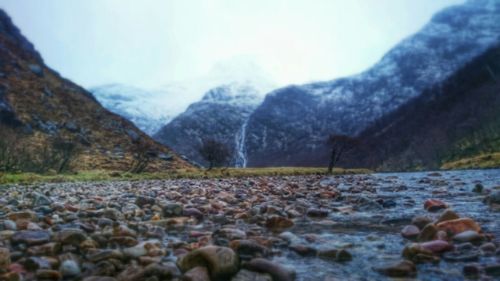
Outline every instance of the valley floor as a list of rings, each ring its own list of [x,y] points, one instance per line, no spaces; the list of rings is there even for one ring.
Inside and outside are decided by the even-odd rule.
[[[416,277],[420,280],[460,280],[472,276],[495,279],[500,275],[500,170],[473,170],[432,173],[364,174],[327,176],[323,175],[238,177],[211,179],[184,179],[58,183],[41,183],[31,186],[9,185],[0,189],[0,279],[15,280],[20,274],[27,280],[83,280],[87,281],[140,280],[177,280],[182,276],[188,280],[387,280],[392,277]]]

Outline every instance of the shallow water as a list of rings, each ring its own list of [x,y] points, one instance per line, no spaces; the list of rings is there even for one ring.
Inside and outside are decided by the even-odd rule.
[[[345,263],[333,263],[316,258],[302,257],[294,253],[286,252],[275,260],[294,268],[298,274],[298,280],[324,280],[330,277],[334,280],[388,280],[392,279],[376,273],[371,267],[388,262],[393,262],[401,260],[401,253],[407,240],[403,239],[400,234],[402,227],[410,222],[415,215],[430,215],[423,208],[424,200],[431,198],[435,198],[443,200],[462,217],[471,217],[481,225],[484,232],[495,234],[496,239],[500,238],[500,213],[491,211],[487,205],[482,202],[483,196],[470,192],[476,183],[482,183],[486,189],[500,185],[500,170],[470,170],[462,171],[439,172],[442,176],[428,176],[429,172],[417,173],[389,173],[375,174],[367,182],[373,182],[378,193],[365,196],[377,195],[396,201],[395,207],[378,211],[360,212],[355,212],[351,214],[331,213],[329,218],[337,224],[325,226],[318,223],[297,225],[290,231],[298,235],[309,233],[314,233],[320,236],[321,243],[318,247],[323,247],[328,244],[336,246],[348,245],[348,249],[353,255],[353,261]],[[418,280],[463,280],[462,268],[464,263],[452,263],[443,260],[437,265],[429,264],[417,265]],[[498,257],[480,257],[479,264],[491,264],[499,261]],[[406,187],[405,190],[395,192],[399,187]]]

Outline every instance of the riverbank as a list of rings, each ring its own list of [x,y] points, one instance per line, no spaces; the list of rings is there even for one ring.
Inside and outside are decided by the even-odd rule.
[[[424,280],[462,280],[471,276],[491,280],[500,276],[500,214],[495,208],[494,194],[499,192],[500,170],[349,175],[259,176],[250,178],[186,179],[60,183],[42,183],[31,187],[11,186],[0,190],[0,264],[4,273],[13,278],[20,275],[29,280],[76,280],[95,281],[176,280],[182,278],[207,281],[282,280],[390,280],[394,274]],[[457,233],[447,232],[449,225],[465,225],[471,232],[457,240]],[[436,228],[437,232],[429,234],[425,228]],[[403,256],[410,249],[418,254]]]
[[[86,171],[63,174],[45,174],[23,173],[0,173],[0,185],[11,184],[27,184],[49,182],[80,182],[103,181],[132,181],[145,180],[176,179],[185,178],[190,179],[244,177],[269,176],[315,175],[326,174],[326,168],[320,167],[316,168],[306,167],[275,167],[271,168],[238,168],[216,169],[209,171],[201,169],[184,169],[174,170],[162,173],[140,173],[138,174],[126,172],[108,171],[97,170],[93,171]],[[333,175],[354,174],[362,174],[371,173],[371,171],[366,169],[350,169],[334,168]]]

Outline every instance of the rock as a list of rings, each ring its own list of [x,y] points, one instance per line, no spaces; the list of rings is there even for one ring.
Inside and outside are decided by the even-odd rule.
[[[15,212],[9,213],[7,214],[7,218],[13,221],[24,220],[33,221],[37,221],[37,214],[31,211],[23,211],[21,212]]]
[[[52,200],[46,196],[38,192],[34,192],[31,194],[33,198],[33,202],[32,205],[36,207],[45,206],[52,204]]]
[[[438,257],[434,256],[434,253],[429,250],[424,249],[419,243],[412,243],[407,245],[406,245],[402,252],[403,257],[407,259],[417,263],[429,262],[433,262],[440,261]]]
[[[471,243],[475,242],[479,242],[483,240],[485,238],[477,232],[472,230],[467,230],[465,231],[460,233],[454,236],[453,235],[453,240],[459,242],[471,242]]]
[[[492,264],[484,267],[484,271],[487,275],[495,277],[500,277],[500,264]]]
[[[136,199],[135,204],[141,208],[146,205],[154,205],[156,200],[155,198],[147,196],[138,196]]]
[[[30,245],[37,245],[46,243],[50,241],[50,234],[48,231],[42,230],[37,230],[33,231],[29,230],[25,230],[23,231],[19,231],[14,234],[11,238],[12,242],[17,243],[24,243]]]
[[[133,142],[138,142],[141,138],[139,134],[135,131],[131,129],[127,129],[126,132],[127,136],[128,135],[132,141]]]
[[[36,64],[29,64],[28,67],[30,70],[32,72],[37,75],[37,76],[42,77],[44,76],[43,69],[40,65]]]
[[[81,270],[77,262],[73,260],[66,260],[61,263],[59,270],[61,273],[63,277],[73,277],[77,276],[81,274]]]
[[[481,269],[480,268],[477,264],[467,264],[469,265],[464,265],[463,270],[464,277],[465,276],[469,278],[473,278],[479,276],[480,274]]]
[[[441,240],[433,240],[435,241],[423,242],[425,243],[420,243],[420,247],[425,250],[429,251],[435,254],[439,254],[453,249],[453,246],[449,243],[445,241]]]
[[[231,280],[232,281],[273,281],[273,280],[272,276],[268,274],[251,271],[245,269],[241,269]]]
[[[416,268],[415,266],[412,262],[405,260],[394,264],[390,264],[378,267],[372,268],[376,271],[384,275],[391,277],[411,277],[416,276]]]
[[[275,216],[268,217],[266,221],[266,227],[271,229],[274,230],[279,230],[289,228],[293,226],[294,225],[293,221],[287,218],[280,216]]]
[[[123,219],[123,214],[119,211],[113,208],[106,208],[103,212],[103,217],[113,220],[119,220]]]
[[[252,261],[243,264],[242,267],[245,269],[262,273],[266,273],[272,276],[273,281],[291,281],[295,280],[296,276],[295,271],[268,260],[261,258],[257,258],[250,260]]]
[[[455,249],[457,250],[447,252],[443,254],[443,258],[448,261],[455,262],[466,262],[477,261],[479,258],[479,251],[478,251],[474,249]]]
[[[182,205],[178,203],[163,203],[161,207],[162,207],[163,215],[165,217],[174,217],[181,216],[183,212],[183,205]]]
[[[242,259],[249,259],[257,257],[263,257],[267,256],[269,250],[265,247],[252,240],[234,240],[229,243],[229,247],[233,249],[239,256]]]
[[[500,205],[500,190],[494,190],[496,191],[492,191],[491,194],[488,195],[485,200],[488,204],[493,205],[493,204]]]
[[[37,245],[31,246],[27,249],[27,253],[30,255],[39,256],[54,256],[58,254],[60,252],[61,248],[61,244],[57,242],[50,242],[41,245]]]
[[[17,230],[17,226],[15,222],[11,220],[7,220],[3,221],[3,227],[7,230],[13,230],[13,231]]]
[[[478,232],[480,232],[481,229],[479,225],[473,220],[469,218],[461,218],[459,219],[451,220],[442,222],[437,224],[437,229],[445,231],[448,235],[453,236],[457,234],[468,230],[472,230]]]
[[[496,250],[496,247],[494,243],[489,242],[487,243],[482,244],[479,248],[482,252],[483,254],[490,255],[494,255]]]
[[[419,235],[418,234],[417,240],[421,242],[429,241],[434,239],[438,231],[438,230],[434,224],[430,223],[423,228]]]
[[[421,230],[430,223],[432,222],[432,219],[426,216],[417,216],[412,219],[411,224],[415,225],[416,226]]]
[[[182,278],[182,281],[210,281],[210,278],[209,273],[206,267],[200,266],[198,266],[191,269],[184,274]]]
[[[152,241],[144,241],[133,247],[123,249],[123,251],[124,255],[129,257],[136,258],[147,255],[150,256],[158,256],[163,255],[166,253],[159,247],[161,246],[160,242],[155,240],[150,240]]]
[[[239,229],[226,227],[226,228],[219,229],[217,230],[213,233],[213,237],[218,238],[224,238],[230,241],[233,240],[239,240],[246,239],[247,236],[245,232]]]
[[[429,199],[424,202],[424,209],[430,212],[435,212],[441,209],[444,209],[448,207],[447,204],[440,200],[436,199]]]
[[[69,229],[64,229],[60,231],[56,234],[57,240],[57,241],[62,243],[63,244],[73,245],[76,246],[80,245],[80,243],[87,239],[85,232],[83,230],[75,228],[67,228]]]
[[[177,263],[180,269],[184,272],[198,266],[207,266],[208,269],[213,280],[225,279],[230,277],[238,271],[239,259],[235,252],[231,248],[214,246],[208,246],[191,251],[177,261]]]
[[[402,229],[401,234],[404,238],[409,239],[415,239],[419,236],[420,232],[420,231],[418,227],[414,225],[407,225]]]
[[[9,267],[9,266],[11,262],[10,256],[10,252],[9,249],[5,248],[0,248],[0,270]]]
[[[302,244],[297,244],[295,245],[290,245],[289,248],[298,254],[302,256],[315,256],[317,252],[315,248]]]
[[[449,209],[446,209],[440,216],[437,221],[436,223],[444,222],[445,221],[454,220],[459,218],[458,214],[456,214],[453,210]]]
[[[183,214],[181,215],[188,217],[193,217],[200,221],[203,220],[204,216],[204,214],[199,210],[195,208],[187,208],[183,210]]]
[[[484,189],[484,186],[482,185],[483,184],[477,183],[472,190],[472,192],[478,193],[482,193]]]
[[[323,218],[328,216],[328,211],[323,209],[319,209],[311,208],[306,211],[306,215],[313,218]]]
[[[36,277],[40,280],[60,280],[62,277],[60,273],[58,271],[54,270],[45,269],[41,269],[36,271]]]
[[[347,250],[343,249],[339,250],[336,257],[336,261],[341,262],[345,262],[350,261],[352,260],[352,256]]]

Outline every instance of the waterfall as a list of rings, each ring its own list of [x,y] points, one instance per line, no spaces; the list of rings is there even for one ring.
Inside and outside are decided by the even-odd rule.
[[[235,166],[238,167],[245,168],[247,165],[246,144],[246,131],[249,119],[250,118],[247,118],[242,125],[238,133],[235,138],[236,146],[236,153]]]

